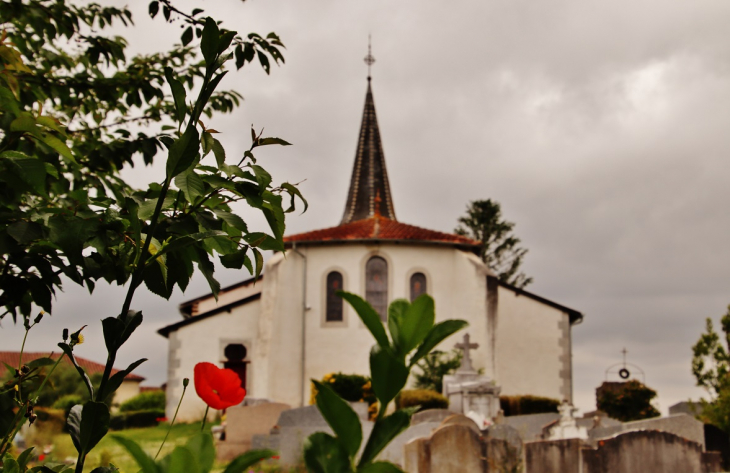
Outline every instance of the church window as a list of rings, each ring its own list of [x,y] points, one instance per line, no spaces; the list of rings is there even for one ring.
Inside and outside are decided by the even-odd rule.
[[[333,271],[328,274],[326,283],[327,287],[326,300],[326,322],[339,322],[343,321],[343,299],[337,295],[337,292],[343,290],[343,277],[341,273],[336,271]]]
[[[378,256],[374,256],[367,261],[366,268],[366,299],[373,307],[380,316],[382,320],[386,320],[388,297],[387,290],[388,282],[387,263],[385,259]]]
[[[410,281],[410,300],[413,301],[418,297],[423,294],[427,293],[427,282],[425,274],[420,272],[416,272],[411,276]]]
[[[224,355],[226,359],[223,363],[225,369],[230,369],[236,373],[241,380],[241,387],[246,388],[246,383],[247,367],[248,361],[244,361],[247,355],[247,349],[242,343],[233,343],[226,346],[224,350]]]

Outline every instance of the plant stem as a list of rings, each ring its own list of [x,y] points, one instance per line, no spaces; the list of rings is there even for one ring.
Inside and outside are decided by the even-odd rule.
[[[204,431],[205,426],[207,418],[207,416],[210,406],[206,406],[206,408],[202,422],[201,431],[201,432]]]
[[[187,386],[183,386],[183,390],[173,418],[170,424],[167,432],[164,438],[162,443],[159,448],[157,453],[154,458],[156,460],[160,453],[170,433],[175,421],[182,401],[186,391]],[[207,416],[207,410],[206,413]]]

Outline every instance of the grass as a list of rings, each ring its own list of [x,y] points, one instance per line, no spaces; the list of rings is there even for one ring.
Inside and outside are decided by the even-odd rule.
[[[89,472],[99,466],[106,465],[110,462],[117,466],[122,473],[136,473],[139,469],[138,465],[122,446],[114,440],[112,436],[119,436],[129,438],[139,444],[148,455],[154,457],[166,434],[169,424],[163,423],[155,427],[130,429],[119,431],[110,431],[88,455],[84,468],[84,472]],[[67,433],[54,433],[50,435],[42,431],[38,431],[29,437],[28,447],[36,445],[36,452],[42,451],[45,444],[50,443],[54,446],[53,451],[46,461],[51,462],[75,462],[77,454],[70,437]],[[158,458],[162,458],[177,446],[185,444],[189,438],[200,431],[201,423],[175,424]],[[206,430],[212,425],[207,423]]]

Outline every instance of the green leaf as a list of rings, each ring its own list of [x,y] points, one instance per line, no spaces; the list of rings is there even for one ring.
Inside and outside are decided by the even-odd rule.
[[[119,317],[108,317],[102,320],[102,325],[105,342],[108,353],[116,353],[120,345],[118,341],[124,329],[124,323]]]
[[[64,134],[65,132],[63,128],[59,124],[57,120],[52,117],[48,116],[41,116],[36,118],[36,122],[40,125],[42,125],[50,129],[59,133]]]
[[[302,213],[306,212],[308,208],[308,203],[306,199],[302,195],[298,188],[291,184],[286,182],[281,184],[281,188],[287,191],[290,195],[291,200],[290,203],[290,207],[285,211],[286,213],[291,212],[295,210],[295,197],[299,197],[302,201],[304,205],[304,209]]]
[[[131,455],[135,460],[144,473],[162,473],[160,468],[151,457],[147,455],[139,445],[131,439],[117,435],[113,435],[112,439],[123,446]],[[187,471],[183,469],[182,471]]]
[[[410,358],[409,363],[411,367],[421,359],[431,352],[439,343],[452,334],[468,326],[467,321],[455,319],[457,320],[447,320],[433,326],[419,347],[414,355]]]
[[[19,221],[7,226],[7,233],[19,243],[24,245],[43,237],[43,227],[35,222]]]
[[[271,145],[275,144],[279,145],[288,146],[292,144],[282,139],[274,137],[267,137],[265,138],[260,138],[260,139],[256,141],[256,145],[259,146]]]
[[[157,198],[145,200],[139,207],[138,210],[138,218],[144,221],[149,220],[152,216],[154,214],[154,210],[157,204]],[[164,199],[162,208],[164,209],[169,207],[173,205],[175,201],[175,197],[168,195]]]
[[[219,40],[218,49],[218,53],[221,54],[229,47],[232,41],[236,34],[236,31],[224,31],[220,36]]]
[[[212,140],[211,149],[215,156],[218,167],[220,168],[225,162],[226,157],[224,148],[221,144],[217,139],[213,138]]]
[[[104,388],[103,392],[100,391],[98,401],[104,402],[111,398],[111,397],[122,384],[126,376],[130,374],[135,368],[147,360],[146,358],[142,358],[129,365],[127,369],[118,372],[111,376]]]
[[[108,406],[102,403],[92,401],[88,401],[82,405],[77,405],[72,408],[67,419],[67,425],[75,447],[81,456],[87,455],[107,433],[109,426],[110,415]]]
[[[264,169],[260,166],[256,165],[252,165],[250,166],[253,171],[258,183],[260,188],[260,192],[262,192],[268,187],[272,180],[271,175]]]
[[[22,452],[18,457],[17,460],[18,464],[21,468],[25,468],[29,460],[31,460],[32,451],[34,450],[34,447],[30,447]]]
[[[109,465],[111,466],[101,466],[96,468],[91,471],[91,473],[115,473],[119,472],[119,469],[113,465]]]
[[[420,344],[425,338],[433,326],[435,316],[433,299],[428,294],[423,294],[416,299],[412,304],[403,299],[393,301],[389,307],[388,325],[397,353],[404,359],[406,355]]]
[[[187,112],[186,97],[186,92],[182,83],[178,80],[174,78],[172,68],[165,66],[164,73],[167,81],[170,85],[175,105],[176,115],[178,123],[182,124],[185,118]],[[190,33],[192,40],[192,32],[191,27],[189,27]]]
[[[272,237],[264,233],[258,232],[247,233],[243,238],[251,247],[258,248],[262,250],[266,250],[283,251],[284,249],[283,243]]]
[[[183,191],[188,202],[193,203],[195,199],[203,195],[205,189],[203,180],[192,169],[176,176],[174,181],[176,186],[182,191]]]
[[[336,435],[338,440],[342,443],[351,458],[356,455],[362,441],[362,429],[360,421],[357,415],[349,404],[334,392],[328,385],[312,380],[317,390],[316,404],[319,410]]]
[[[368,329],[374,337],[377,343],[382,347],[386,347],[390,346],[385,329],[378,313],[372,307],[372,306],[359,296],[348,292],[340,291],[337,294],[344,299],[353,307],[363,323]]]
[[[222,473],[246,473],[248,468],[263,460],[277,455],[277,452],[270,450],[251,450],[235,458],[226,468]]]
[[[230,212],[217,208],[213,210],[216,215],[225,222],[232,227],[242,231],[243,232],[247,232],[248,230],[247,226],[243,219],[239,216]]]
[[[37,368],[39,368],[45,366],[49,366],[53,364],[55,364],[55,360],[49,357],[42,357],[44,358],[40,358],[30,361],[32,362],[27,363],[28,367],[32,369]]]
[[[216,21],[210,17],[206,17],[201,43],[201,49],[207,66],[210,67],[214,62],[218,52],[218,46],[220,34]]]
[[[205,432],[200,432],[189,439],[186,445],[196,459],[203,472],[208,472],[212,469],[215,459],[215,449],[212,434]]]
[[[20,467],[17,461],[9,456],[5,456],[3,459],[3,468],[2,473],[21,473]]]
[[[166,166],[166,170],[168,178],[172,178],[185,171],[193,164],[198,153],[200,143],[198,131],[193,124],[188,124],[188,126],[183,134],[179,139],[175,140],[169,151],[168,158]]]
[[[159,10],[159,5],[158,1],[152,1],[149,5],[149,14],[151,18],[154,18],[157,14]]]
[[[89,392],[89,396],[92,400],[94,397],[94,390],[91,381],[85,371],[78,363],[75,358],[73,354],[72,348],[66,343],[61,342],[57,344],[64,352],[69,358],[84,382]]]
[[[244,265],[246,260],[246,256],[247,248],[244,247],[243,249],[231,254],[225,255],[220,256],[220,260],[222,265],[227,268],[232,269],[241,269]]]
[[[53,135],[48,133],[43,136],[42,141],[47,145],[57,152],[64,158],[69,162],[75,163],[76,161],[66,143]]]
[[[181,39],[183,46],[187,46],[193,39],[193,30],[192,26],[189,26],[183,33],[181,37]]]
[[[255,261],[255,276],[257,279],[260,275],[263,268],[263,256],[260,251],[259,252],[256,248],[252,248],[252,251],[254,255]]]
[[[337,439],[328,434],[322,432],[318,432],[309,436],[304,445],[304,458],[307,469],[310,473],[351,473],[353,470],[347,451]]]
[[[409,426],[413,410],[409,409],[402,409],[395,412],[389,416],[377,419],[367,443],[360,458],[359,467],[365,466],[372,462],[387,445]],[[382,471],[376,470],[362,470],[364,471]],[[392,471],[387,469],[383,471]],[[358,467],[358,472],[361,471]]]
[[[29,157],[20,152],[12,151],[5,151],[0,155],[10,167],[10,171],[22,181],[31,187],[37,192],[42,195],[46,195],[46,178],[47,172],[46,167],[46,163],[38,159]]]
[[[370,355],[370,366],[373,390],[377,398],[381,404],[381,410],[387,408],[388,405],[403,388],[407,381],[409,374],[409,369],[405,366],[404,362],[396,357],[389,348],[385,348],[376,344],[371,350]]]
[[[399,467],[389,462],[383,461],[369,464],[366,467],[358,468],[357,473],[405,473]]]
[[[178,446],[166,457],[167,463],[166,471],[171,473],[186,472],[191,472],[196,473],[201,472],[200,466],[196,458],[193,453],[188,447]]]

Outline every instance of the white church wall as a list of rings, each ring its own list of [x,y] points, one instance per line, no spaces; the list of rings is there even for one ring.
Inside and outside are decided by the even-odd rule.
[[[261,282],[253,283],[252,283],[234,288],[228,291],[222,290],[218,295],[218,299],[217,301],[212,297],[205,298],[198,301],[196,313],[202,314],[215,309],[254,295],[260,293],[262,284]]]
[[[452,318],[463,318],[470,322],[469,333],[481,347],[473,354],[476,367],[492,371],[487,362],[489,349],[486,331],[486,296],[485,269],[474,255],[450,247],[418,246],[385,244],[381,245],[340,245],[299,247],[299,251],[306,256],[307,278],[306,342],[305,383],[301,386],[301,328],[302,304],[298,294],[302,288],[303,258],[289,250],[286,257],[271,261],[267,269],[264,287],[262,319],[259,326],[260,354],[267,369],[268,382],[259,376],[258,381],[266,385],[264,397],[295,405],[310,402],[310,379],[321,379],[325,374],[333,372],[356,373],[365,375],[369,373],[369,352],[374,340],[352,309],[345,303],[342,322],[326,322],[326,275],[335,270],[343,274],[344,290],[361,295],[365,293],[365,264],[374,254],[383,257],[388,263],[388,299],[409,298],[409,276],[418,270],[427,275],[427,292],[435,298],[437,321]],[[441,349],[449,350],[463,334],[458,334],[442,344]]]
[[[534,395],[550,397],[560,400],[570,397],[569,380],[567,390],[565,384],[565,347],[569,340],[569,327],[568,330],[568,341],[564,341],[566,328],[569,323],[567,314],[556,308],[549,306],[524,295],[520,295],[510,289],[498,286],[498,314],[496,338],[496,382],[502,386],[502,395]]]
[[[190,385],[178,412],[178,421],[189,422],[201,420],[207,405],[195,395],[193,384],[193,368],[199,362],[210,362],[222,368],[224,359],[223,350],[228,343],[243,343],[248,351],[247,358],[251,358],[256,348],[256,340],[258,316],[261,309],[261,300],[255,300],[241,306],[235,307],[229,312],[223,312],[181,327],[169,334],[169,347],[166,416],[171,419],[174,413],[183,390],[182,378],[190,378]],[[247,370],[247,396],[255,397],[255,391],[251,388],[258,374],[253,362]],[[208,416],[211,420],[217,415],[217,411],[211,411]]]

